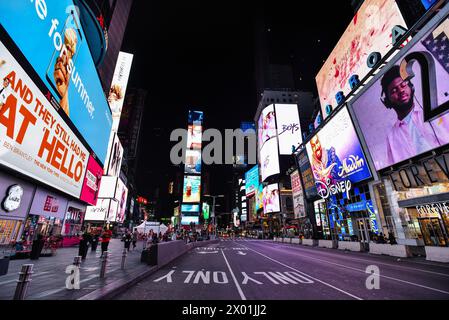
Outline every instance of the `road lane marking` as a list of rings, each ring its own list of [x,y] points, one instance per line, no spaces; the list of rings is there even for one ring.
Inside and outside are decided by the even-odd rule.
[[[343,257],[355,261],[361,261],[367,263],[368,265],[372,265],[374,263],[379,265],[383,265],[400,268],[407,270],[412,270],[420,272],[433,274],[442,276],[449,277],[449,274],[446,274],[433,271],[424,270],[416,268],[392,264],[384,262],[379,262],[375,260],[369,260],[347,256],[339,255],[336,253],[342,253],[347,251],[335,251],[335,252],[320,250],[321,253],[333,254],[339,257]],[[290,248],[296,251],[303,251],[312,252],[315,250],[310,247],[303,247],[284,245],[272,245],[272,247],[277,247]],[[433,266],[446,268],[446,266],[442,266],[434,264],[422,263],[424,262],[411,261],[401,260],[408,263],[413,263]],[[375,255],[373,258],[377,258]],[[305,249],[307,250],[300,250]]]
[[[381,274],[380,277],[381,277],[395,281],[405,283],[410,285],[419,287],[433,291],[434,291],[449,295],[449,292],[442,290],[415,283],[404,280],[399,279],[387,276]],[[343,265],[325,260],[305,255],[299,254],[295,252],[293,254],[297,256],[299,256],[308,259],[310,259],[329,264],[352,270],[361,272],[362,273],[366,273],[366,270],[363,270]],[[370,263],[375,263],[374,261]]]
[[[172,276],[171,278],[172,274],[176,271],[175,270],[171,270],[168,274],[157,279],[152,282],[158,282],[164,279],[165,278],[167,279],[167,283],[171,283],[173,282],[172,280]]]
[[[236,278],[232,270],[226,257],[223,250],[222,252],[221,250],[224,259],[230,272],[236,286],[240,296],[242,300],[247,300]]]
[[[250,250],[270,260],[279,264],[296,272],[300,274],[327,286],[347,295],[357,300],[363,300],[363,299],[352,294],[348,292],[338,288],[328,283],[311,276],[297,269],[287,265],[281,262],[271,258],[257,251],[250,248],[247,248]]]
[[[14,277],[16,278],[11,280],[0,282],[0,286],[1,285],[17,282],[18,281],[18,277],[16,276]],[[49,273],[51,272],[47,271],[49,272],[45,271],[47,272],[42,272],[36,273],[36,274],[32,276],[32,279]]]

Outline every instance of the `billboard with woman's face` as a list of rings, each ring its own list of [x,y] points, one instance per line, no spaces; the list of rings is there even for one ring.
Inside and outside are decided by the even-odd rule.
[[[360,93],[351,103],[354,113],[371,155],[376,169],[380,170],[439,147],[449,143],[449,86],[449,20],[447,16],[439,22],[435,20],[429,23],[432,31],[419,34],[375,77],[371,85]]]

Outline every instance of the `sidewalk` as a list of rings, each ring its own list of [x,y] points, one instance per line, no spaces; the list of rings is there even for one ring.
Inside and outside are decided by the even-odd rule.
[[[118,239],[112,239],[109,248],[109,255],[105,279],[99,279],[101,263],[101,246],[98,245],[96,253],[91,252],[90,247],[85,261],[81,263],[80,274],[80,290],[70,290],[66,289],[65,283],[68,276],[65,272],[66,268],[73,263],[74,257],[78,255],[78,247],[58,249],[56,255],[51,257],[41,257],[37,260],[31,260],[27,259],[10,261],[8,274],[0,277],[0,300],[10,300],[13,298],[22,264],[34,264],[32,279],[29,285],[26,299],[33,300],[72,300],[77,299],[107,285],[120,280],[133,279],[138,274],[142,274],[154,268],[139,261],[144,243],[139,240],[135,251],[131,249],[127,256],[125,270],[121,270],[121,263],[123,248],[123,243]]]

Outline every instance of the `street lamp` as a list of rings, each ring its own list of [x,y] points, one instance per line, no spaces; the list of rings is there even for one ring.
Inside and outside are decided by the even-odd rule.
[[[213,220],[214,231],[215,239],[217,235],[216,224],[216,218],[215,213],[216,199],[219,198],[223,198],[226,196],[222,195],[202,195],[205,197],[212,198],[213,200],[211,215],[211,217]]]

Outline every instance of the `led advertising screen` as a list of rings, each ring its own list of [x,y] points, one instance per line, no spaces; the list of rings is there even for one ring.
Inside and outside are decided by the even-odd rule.
[[[87,168],[83,186],[80,198],[80,200],[84,201],[91,205],[96,205],[97,200],[99,193],[103,173],[103,169],[93,157],[89,155],[89,160]]]
[[[201,174],[201,150],[186,150],[185,171],[185,173],[190,174]]]
[[[77,16],[77,11],[71,0],[62,0],[58,1],[46,1],[45,10],[35,1],[2,1],[0,23],[9,35],[42,80],[48,91],[48,98],[61,113],[65,113],[64,118],[68,117],[90,146],[103,165],[105,161],[112,124],[111,112],[108,104],[89,49],[84,32]]]
[[[119,203],[117,200],[113,199],[108,199],[110,202],[108,214],[106,220],[106,221],[113,222],[117,222],[117,218]]]
[[[184,216],[183,214],[181,221],[181,225],[185,225],[187,226],[193,223],[196,225],[200,224],[199,223],[199,217],[197,216]]]
[[[293,201],[294,215],[295,219],[302,218],[306,217],[305,216],[304,196],[300,179],[299,171],[295,170],[291,175],[292,195]]]
[[[355,16],[332,52],[317,75],[316,78],[317,87],[322,109],[323,118],[327,118],[326,106],[331,105],[335,107],[337,104],[335,96],[340,90],[346,95],[351,92],[349,80],[352,75],[357,74],[361,80],[367,75],[370,70],[367,64],[367,59],[370,54],[374,52],[378,52],[383,56],[392,49],[392,29],[397,25],[401,26],[405,28],[406,24],[395,0],[365,0]]]
[[[259,182],[259,172],[258,167],[257,165],[245,173],[245,179],[246,183],[245,188],[247,198],[248,197],[255,195],[256,191],[257,186],[258,188]]]
[[[260,151],[260,159],[259,157],[261,171],[262,181],[265,181],[269,177],[280,173],[280,168],[278,150],[278,145],[276,137],[275,137],[267,141],[266,142],[263,147]]]
[[[123,181],[119,178],[118,177],[117,184],[115,194],[115,198],[118,202],[118,205],[116,222],[121,223],[123,223],[125,219],[126,207],[128,193],[128,189]]]
[[[339,193],[345,193],[348,195],[353,184],[371,178],[371,173],[369,167],[364,155],[358,138],[347,108],[344,108],[335,115],[306,145],[307,152],[311,161],[311,166],[318,194],[324,199]]]
[[[263,209],[263,186],[264,185],[260,184],[259,185],[256,192],[256,204],[255,202],[256,208],[255,206],[256,215],[257,217],[257,211]]]
[[[100,188],[98,197],[101,198],[114,198],[116,193],[117,186],[117,182],[118,178],[116,177],[102,176],[101,181]]]
[[[188,121],[189,125],[193,125],[202,126],[204,115],[205,114],[201,111],[189,111],[188,117]]]
[[[277,130],[279,147],[279,151],[280,155],[291,155],[299,146],[302,142],[302,136],[299,117],[298,105],[294,104],[275,104],[275,111],[277,126]]]
[[[187,145],[187,149],[201,149],[202,145],[202,126],[196,125],[189,125],[188,128]]]
[[[202,211],[204,220],[208,220],[210,216],[210,207],[208,203],[204,202],[202,205]]]
[[[117,134],[112,132],[113,136],[113,141],[109,159],[108,160],[107,166],[105,166],[105,174],[109,176],[113,176],[118,177],[120,173],[122,161],[123,159],[124,149]]]
[[[449,19],[446,17],[429,32],[423,35],[419,34],[373,79],[372,84],[358,95],[351,104],[356,118],[369,150],[376,169],[380,170],[416,156],[449,143],[449,116],[446,112],[449,108]]]
[[[183,198],[183,203],[198,203],[200,202],[201,190],[201,177],[199,176],[184,176]]]
[[[86,211],[85,217],[85,221],[105,221],[107,217],[109,210],[110,203],[110,199],[105,199],[99,198],[97,201],[97,205],[95,206],[87,206]]]
[[[263,188],[263,210],[264,214],[281,212],[280,211],[280,198],[279,185],[277,184],[272,184]]]
[[[302,181],[304,186],[304,190],[306,197],[306,198],[310,199],[316,196],[317,196],[317,192],[315,184],[315,182],[312,170],[310,164],[308,156],[306,151],[301,151],[303,152],[298,153],[297,157],[299,172],[300,170]]]
[[[200,209],[200,205],[198,204],[194,204],[196,205],[182,205],[181,208],[181,212],[184,213],[199,213]]]
[[[274,105],[270,105],[265,108],[261,113],[258,123],[258,142],[259,150],[263,149],[266,142],[276,137],[276,129],[275,116]]]
[[[112,129],[113,132],[117,132],[119,127],[120,120],[125,96],[132,63],[133,55],[128,53],[122,52],[120,50],[118,57],[112,81],[112,84],[108,96],[108,101],[112,114],[112,118],[113,122]]]
[[[80,198],[90,154],[77,137],[22,68],[5,46],[0,41],[0,61],[4,62],[0,68],[0,76],[2,80],[0,100],[0,163],[10,168],[68,194],[76,198]],[[9,84],[4,88],[5,83]]]

